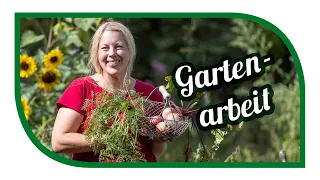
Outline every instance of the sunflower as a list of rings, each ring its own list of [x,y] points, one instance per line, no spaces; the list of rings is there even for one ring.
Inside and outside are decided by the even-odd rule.
[[[20,55],[20,77],[23,78],[27,78],[32,75],[34,74],[37,69],[36,63],[32,57],[30,57],[26,54],[22,55]]]
[[[49,68],[44,68],[40,74],[38,76],[38,82],[40,86],[40,89],[49,90],[51,90],[54,86],[55,84],[59,84],[60,82],[61,75],[58,70],[54,67],[47,67]]]
[[[29,120],[29,115],[30,115],[32,111],[29,105],[28,106],[28,102],[25,98],[21,98],[22,104],[22,105],[26,119]]]
[[[63,59],[63,55],[61,51],[59,50],[53,50],[48,53],[48,54],[44,56],[44,64],[46,67],[50,67],[51,66],[56,67],[60,65],[61,63],[62,65]]]

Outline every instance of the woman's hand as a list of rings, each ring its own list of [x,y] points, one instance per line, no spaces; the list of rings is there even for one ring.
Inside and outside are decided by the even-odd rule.
[[[166,151],[167,147],[167,145],[165,141],[158,140],[154,139],[151,144],[152,144],[152,152],[156,158],[157,159]]]

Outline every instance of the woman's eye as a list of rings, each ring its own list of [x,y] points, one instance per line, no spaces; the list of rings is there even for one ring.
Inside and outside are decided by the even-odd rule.
[[[109,47],[102,47],[103,50],[105,50],[109,49]]]

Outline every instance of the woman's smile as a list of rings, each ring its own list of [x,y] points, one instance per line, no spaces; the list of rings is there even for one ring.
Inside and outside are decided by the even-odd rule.
[[[106,60],[105,62],[108,66],[112,66],[113,67],[118,65],[121,61],[120,59],[118,60]]]

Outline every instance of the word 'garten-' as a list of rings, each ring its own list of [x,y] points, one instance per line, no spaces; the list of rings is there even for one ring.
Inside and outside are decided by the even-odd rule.
[[[213,90],[218,89],[225,85],[231,85],[253,79],[262,76],[265,72],[265,67],[274,63],[273,55],[260,56],[259,54],[252,54],[242,58],[236,59],[232,61],[230,57],[223,58],[219,64],[202,68],[196,69],[192,63],[181,63],[174,68],[172,75],[174,84],[177,89],[177,92],[180,99],[185,101],[189,101],[195,98],[198,92]],[[272,98],[274,93],[271,86],[268,84],[261,87],[253,87],[250,91],[248,96],[238,101],[235,95],[228,96],[223,103],[204,107],[199,109],[197,113],[197,124],[200,130],[206,131],[213,129],[226,127],[229,124],[234,125],[238,124],[242,121],[249,121],[255,118],[260,118],[265,115],[273,113],[275,107],[272,101]]]

